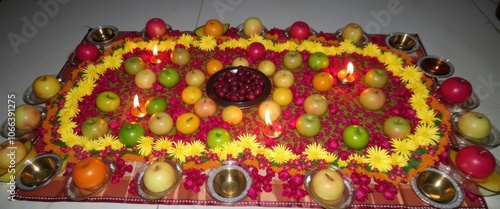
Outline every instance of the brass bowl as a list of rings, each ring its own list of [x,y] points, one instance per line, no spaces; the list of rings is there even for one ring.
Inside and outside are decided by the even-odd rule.
[[[119,35],[119,31],[115,26],[109,25],[105,25],[103,26],[99,26],[95,28],[91,29],[92,30],[88,33],[86,37],[88,41],[94,44],[99,45],[106,45],[110,43]]]
[[[182,179],[183,172],[182,165],[175,161],[172,161],[165,158],[156,158],[152,160],[145,163],[136,173],[134,178],[135,188],[139,196],[143,198],[143,199],[152,200],[160,199],[166,196],[174,190],[178,186]],[[170,188],[163,192],[152,192],[145,187],[143,179],[145,170],[153,163],[159,161],[163,161],[169,163],[174,169],[176,173],[175,177],[176,179],[174,183]]]
[[[206,186],[209,193],[212,198],[220,202],[225,203],[235,203],[241,200],[247,196],[247,193],[251,186],[252,180],[248,172],[235,161],[226,161],[223,166],[220,167],[211,171],[210,171]]]
[[[31,160],[27,160],[16,177],[16,185],[19,189],[28,191],[37,189],[42,187],[48,184],[59,172],[61,168],[62,164],[62,159],[59,155],[53,154],[43,154]]]
[[[347,208],[354,202],[355,196],[355,186],[350,177],[342,173],[341,169],[330,165],[327,169],[335,170],[341,175],[344,181],[345,188],[341,196],[336,200],[327,200],[323,199],[316,195],[312,188],[312,180],[314,177],[322,168],[318,167],[313,167],[307,171],[304,177],[304,186],[309,195],[311,196],[314,201],[324,208],[330,209]]]
[[[423,72],[423,73],[432,78],[447,78],[453,75],[454,73],[454,67],[449,60],[443,58],[438,56],[431,55],[427,55],[422,57],[417,61],[417,65]]]
[[[412,188],[418,197],[428,204],[438,208],[455,208],[459,206],[464,201],[464,196],[460,186],[453,178],[443,171],[437,169],[431,168],[427,168],[412,180],[411,185]]]
[[[416,51],[420,46],[419,42],[416,39],[416,38],[406,33],[396,32],[397,33],[392,33],[386,37],[385,41],[387,46],[392,49],[398,51],[409,53],[412,53]]]

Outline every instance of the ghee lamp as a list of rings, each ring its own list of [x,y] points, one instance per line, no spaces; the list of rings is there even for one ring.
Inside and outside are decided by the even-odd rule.
[[[130,112],[131,112],[132,115],[137,118],[141,118],[148,114],[147,113],[144,105],[141,105],[138,98],[138,97],[137,93],[134,98],[133,105],[133,106]]]
[[[342,84],[347,84],[351,83],[355,81],[354,68],[352,63],[350,61],[347,66],[347,70],[342,70],[338,72],[337,77]]]
[[[153,55],[150,59],[150,62],[154,64],[160,64],[163,60],[164,58],[163,54],[158,54],[158,52],[157,45],[154,45],[153,50]]]
[[[267,109],[266,108],[265,119],[265,123],[263,127],[262,131],[265,136],[269,138],[277,138],[281,136],[283,132],[284,127],[280,124],[275,121],[276,122],[272,122],[270,116],[269,110]]]

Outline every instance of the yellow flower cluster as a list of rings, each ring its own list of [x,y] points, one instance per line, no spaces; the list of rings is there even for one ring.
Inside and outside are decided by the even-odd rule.
[[[307,40],[297,43],[291,40],[283,43],[276,43],[259,35],[255,35],[247,39],[227,39],[217,46],[217,39],[208,35],[198,39],[188,35],[183,35],[179,37],[162,40],[140,41],[127,40],[118,48],[108,55],[103,57],[100,63],[86,65],[82,78],[66,95],[64,106],[58,113],[57,118],[60,125],[57,131],[61,136],[61,140],[69,147],[78,145],[83,147],[84,151],[98,151],[110,147],[114,150],[120,150],[124,146],[116,136],[106,135],[95,140],[77,134],[73,131],[78,125],[71,120],[79,113],[78,103],[82,101],[83,97],[91,94],[98,80],[106,71],[118,69],[123,64],[122,56],[136,49],[151,49],[157,44],[159,52],[173,50],[178,43],[188,48],[195,47],[205,51],[231,49],[239,47],[246,49],[251,42],[260,42],[269,50],[280,52],[287,50],[306,51],[311,53],[320,52],[333,56],[345,53],[349,54],[358,53],[366,56],[375,57],[386,66],[387,70],[400,77],[406,88],[414,92],[409,101],[417,116],[420,120],[415,132],[405,139],[391,139],[392,145],[392,155],[386,150],[376,146],[368,148],[365,155],[351,154],[347,160],[341,160],[333,153],[329,153],[321,144],[313,143],[308,146],[303,154],[310,160],[324,160],[328,163],[336,163],[341,167],[346,167],[349,163],[368,164],[371,168],[384,172],[389,171],[392,166],[406,166],[411,154],[420,146],[432,145],[440,140],[439,129],[435,124],[439,119],[434,111],[426,102],[430,95],[430,91],[425,84],[421,81],[423,74],[415,65],[405,66],[402,58],[391,52],[384,51],[377,45],[369,43],[363,48],[358,48],[351,42],[347,41],[341,42],[338,46],[324,45],[320,42],[312,40]],[[298,158],[293,152],[283,145],[278,145],[272,148],[267,148],[256,141],[256,136],[249,134],[238,135],[238,140],[225,144],[220,147],[208,150],[201,141],[196,140],[189,143],[179,142],[172,142],[169,138],[161,137],[156,140],[152,137],[143,137],[139,140],[138,153],[143,156],[148,156],[154,151],[166,150],[170,156],[182,162],[189,156],[202,156],[205,152],[209,151],[218,155],[219,159],[224,160],[230,155],[236,157],[246,149],[250,150],[253,155],[261,154],[267,157],[269,161],[278,164],[282,164]]]

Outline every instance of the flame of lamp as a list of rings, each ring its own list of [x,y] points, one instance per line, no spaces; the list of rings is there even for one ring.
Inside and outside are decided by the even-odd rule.
[[[355,81],[354,68],[352,63],[350,62],[349,61],[347,68],[347,70],[342,70],[338,72],[337,77],[342,84],[347,84],[351,83]]]
[[[132,115],[137,118],[141,118],[145,116],[146,116],[147,113],[144,105],[141,105],[139,102],[138,95],[135,95],[133,103],[133,108],[132,106],[131,113]]]

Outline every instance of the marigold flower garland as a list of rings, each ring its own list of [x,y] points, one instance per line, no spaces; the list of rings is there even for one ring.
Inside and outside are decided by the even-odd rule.
[[[307,40],[300,42],[296,40],[284,40],[279,30],[264,36],[253,36],[247,39],[226,37],[218,38],[207,36],[197,38],[187,34],[165,37],[159,40],[146,41],[139,38],[127,38],[115,44],[103,54],[99,60],[91,63],[83,63],[72,73],[72,79],[63,88],[61,96],[47,103],[49,120],[44,121],[44,151],[51,151],[61,155],[68,155],[70,163],[91,155],[104,156],[122,154],[125,161],[144,161],[156,156],[168,156],[182,162],[185,169],[191,173],[194,180],[202,175],[194,170],[207,170],[225,160],[237,160],[254,169],[268,169],[268,176],[278,173],[280,179],[289,182],[284,185],[284,196],[300,199],[304,194],[295,184],[310,166],[316,164],[324,165],[331,164],[343,168],[345,172],[354,176],[360,175],[375,178],[379,183],[377,190],[388,187],[382,182],[390,182],[396,184],[409,181],[417,173],[439,161],[437,155],[443,152],[447,143],[446,130],[449,119],[445,109],[430,94],[429,87],[431,83],[406,55],[391,52],[382,46],[372,43],[360,48],[348,41],[339,42],[327,36],[312,36]],[[79,126],[75,119],[83,110],[78,109],[79,104],[87,102],[84,98],[90,97],[96,88],[101,88],[106,81],[119,79],[111,73],[121,69],[125,58],[138,53],[145,57],[156,44],[161,53],[168,53],[176,47],[195,48],[208,52],[213,52],[227,62],[227,55],[219,52],[245,50],[251,42],[259,42],[264,44],[276,63],[281,63],[280,53],[295,49],[306,56],[315,52],[322,52],[329,56],[337,56],[344,55],[364,58],[382,63],[389,73],[394,76],[392,82],[400,84],[406,88],[400,94],[406,96],[411,92],[407,105],[392,108],[390,114],[403,112],[414,119],[414,132],[405,139],[391,139],[380,144],[368,147],[363,154],[342,152],[335,153],[339,146],[337,141],[329,140],[324,144],[313,142],[304,147],[291,148],[273,141],[260,142],[255,138],[259,130],[238,135],[234,141],[225,144],[220,148],[206,149],[202,132],[191,139],[185,136],[181,140],[173,141],[169,136],[159,137],[144,136],[139,141],[139,145],[131,148],[124,146],[119,140],[116,132],[118,124],[110,123],[112,133],[95,140],[79,135]],[[253,188],[249,195],[253,196],[262,191],[269,192],[269,187]],[[223,124],[220,118],[210,117],[208,123]],[[294,114],[285,110],[283,116],[293,121]],[[200,187],[199,183],[189,181],[186,187],[193,188]],[[172,112],[179,114],[186,110],[181,107],[169,107],[178,109]],[[330,113],[338,112],[338,107],[330,107]],[[295,100],[294,105],[300,105],[301,101]],[[375,138],[381,138],[380,134],[373,134]],[[254,174],[257,180],[264,178]],[[193,65],[202,65],[195,60]],[[306,72],[305,79],[312,74]],[[163,87],[155,85],[155,90]],[[263,181],[263,186],[268,185]]]

